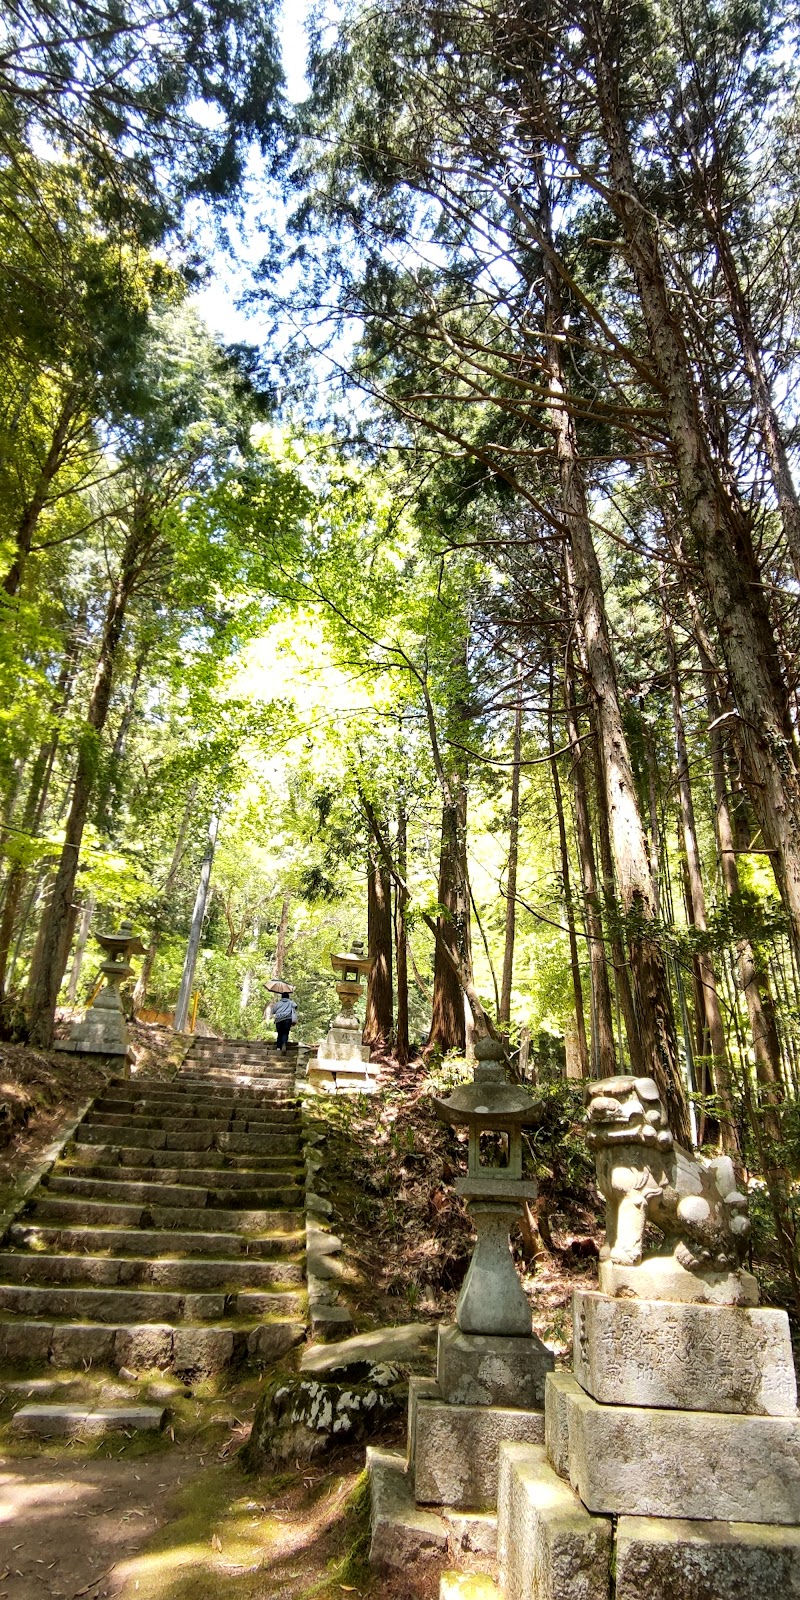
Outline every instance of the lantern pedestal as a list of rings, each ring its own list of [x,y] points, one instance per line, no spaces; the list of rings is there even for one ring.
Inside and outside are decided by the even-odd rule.
[[[477,1241],[457,1305],[456,1321],[461,1333],[518,1337],[530,1336],[532,1331],[531,1310],[517,1275],[509,1248],[509,1233],[520,1211],[517,1202],[470,1199],[469,1209],[477,1234]]]

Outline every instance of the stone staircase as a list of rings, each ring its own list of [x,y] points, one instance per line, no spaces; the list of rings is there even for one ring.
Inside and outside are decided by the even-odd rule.
[[[264,1042],[196,1040],[179,1074],[169,1082],[113,1079],[92,1105],[59,1158],[7,1232],[0,1254],[0,1367],[107,1368],[139,1371],[157,1367],[188,1379],[241,1364],[266,1365],[304,1337],[306,1312],[301,1130],[294,1090],[296,1049],[284,1057]]]

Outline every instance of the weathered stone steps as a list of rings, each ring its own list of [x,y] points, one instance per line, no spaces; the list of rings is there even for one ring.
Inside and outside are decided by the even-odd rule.
[[[125,1136],[119,1141],[129,1148],[138,1145],[144,1148],[174,1150],[203,1151],[214,1147],[223,1152],[265,1154],[296,1154],[300,1148],[300,1138],[290,1133],[242,1134],[221,1131],[216,1133],[195,1131],[175,1132],[144,1127],[132,1127],[126,1123],[119,1131]],[[77,1144],[106,1144],[110,1142],[116,1129],[113,1125],[82,1123],[75,1133]]]
[[[147,1255],[154,1258],[165,1252],[173,1258],[179,1254],[188,1259],[210,1256],[242,1257],[253,1263],[280,1255],[298,1254],[306,1241],[303,1232],[266,1233],[258,1237],[220,1232],[210,1233],[199,1231],[157,1230],[137,1228],[81,1226],[77,1227],[49,1228],[24,1221],[13,1224],[9,1232],[9,1239],[13,1247],[47,1251],[83,1251],[94,1254],[105,1251],[115,1254]]]
[[[74,1369],[91,1365],[142,1370],[158,1367],[183,1375],[213,1373],[244,1362],[260,1367],[273,1361],[304,1337],[304,1323],[280,1319],[271,1323],[264,1319],[254,1326],[230,1322],[226,1325],[116,1324],[66,1321],[9,1319],[0,1321],[0,1350],[4,1363],[16,1366]]]
[[[238,1115],[219,1116],[208,1118],[193,1114],[186,1116],[163,1115],[145,1111],[110,1112],[95,1108],[86,1116],[85,1126],[104,1126],[110,1129],[125,1128],[148,1128],[170,1132],[207,1133],[230,1133],[282,1134],[287,1124],[291,1127],[294,1117],[265,1120],[264,1116]]]
[[[171,1168],[197,1168],[200,1163],[205,1170],[230,1172],[239,1171],[259,1174],[264,1171],[279,1170],[283,1173],[299,1170],[298,1152],[276,1153],[260,1156],[254,1152],[240,1153],[207,1149],[201,1152],[159,1149],[152,1150],[139,1145],[127,1146],[116,1144],[82,1144],[75,1147],[65,1163],[75,1168],[90,1169],[95,1163],[112,1165],[119,1168],[132,1167],[152,1169]]]
[[[49,1285],[45,1287],[18,1284],[0,1285],[0,1312],[10,1312],[23,1317],[66,1317],[74,1321],[115,1322],[199,1322],[217,1321],[228,1316],[254,1318],[260,1315],[298,1317],[303,1313],[304,1296],[298,1292],[257,1290],[176,1293],[156,1288],[116,1289]]]
[[[2,1270],[6,1283],[92,1286],[99,1287],[155,1287],[167,1290],[203,1291],[219,1289],[232,1293],[240,1289],[261,1288],[283,1289],[303,1284],[303,1267],[300,1261],[288,1259],[273,1261],[248,1258],[231,1260],[215,1258],[188,1259],[179,1257],[152,1260],[139,1256],[35,1255],[25,1251],[18,1253],[9,1252],[3,1257]]]
[[[100,1161],[82,1160],[59,1163],[56,1172],[59,1177],[65,1176],[111,1182],[123,1181],[127,1183],[155,1182],[173,1185],[199,1186],[202,1190],[280,1188],[300,1184],[303,1172],[296,1165],[282,1168],[272,1165],[259,1169],[229,1169],[221,1165],[217,1167],[192,1167],[165,1164],[156,1166],[128,1164],[105,1164]]]
[[[302,1192],[296,1183],[263,1187],[252,1184],[248,1187],[227,1186],[214,1189],[177,1182],[147,1180],[139,1181],[120,1178],[104,1179],[93,1176],[54,1175],[49,1178],[46,1186],[48,1194],[65,1195],[94,1200],[106,1200],[179,1206],[185,1208],[266,1208],[285,1205],[297,1205],[302,1199]]]
[[[248,1122],[256,1122],[256,1133],[261,1133],[262,1128],[280,1128],[284,1123],[296,1123],[296,1104],[288,1100],[267,1110],[265,1106],[230,1106],[229,1102],[194,1101],[191,1106],[183,1106],[175,1099],[158,1099],[154,1101],[123,1101],[119,1099],[103,1099],[94,1102],[94,1109],[89,1122],[100,1122],[109,1116],[124,1122],[137,1123],[143,1116],[152,1123],[152,1118],[178,1118],[178,1124],[182,1129],[199,1123],[215,1123],[231,1130],[245,1123],[244,1134]]]
[[[304,1228],[300,1122],[292,1064],[267,1047],[221,1047],[214,1043],[170,1082],[111,1081],[80,1124],[71,1143],[10,1228],[0,1260],[0,1363],[171,1367],[177,1373],[213,1372],[240,1360],[264,1365],[302,1338],[305,1330]],[[242,1085],[243,1069],[253,1066],[258,1081]]]
[[[27,1216],[45,1221],[59,1221],[75,1224],[83,1222],[101,1226],[118,1224],[130,1228],[136,1227],[189,1231],[198,1222],[203,1231],[220,1233],[240,1231],[259,1236],[266,1232],[299,1231],[301,1213],[286,1210],[191,1208],[171,1207],[155,1204],[143,1206],[130,1203],[54,1197],[34,1199],[28,1209]],[[47,1197],[47,1190],[42,1188],[41,1194]]]

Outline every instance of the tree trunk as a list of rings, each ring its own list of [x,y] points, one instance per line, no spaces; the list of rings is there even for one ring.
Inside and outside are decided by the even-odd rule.
[[[119,805],[120,768],[124,758],[129,734],[135,711],[137,698],[151,646],[149,639],[141,648],[137,657],[127,697],[114,742],[104,791],[98,806],[100,826],[110,834],[114,825],[114,813]]]
[[[214,810],[210,820],[206,848],[203,859],[193,912],[189,938],[174,1016],[174,1027],[176,1032],[185,1032],[201,939],[209,886],[215,853],[219,824],[219,812]]]
[[[56,1002],[67,956],[74,887],[79,863],[80,846],[94,786],[100,752],[100,738],[107,719],[115,660],[129,603],[143,559],[154,538],[153,530],[137,523],[131,527],[123,553],[120,571],[108,602],[101,643],[85,724],[80,734],[77,766],[62,851],[39,946],[31,971],[26,998],[32,1044],[46,1049],[52,1043]]]
[[[284,894],[282,901],[281,912],[278,930],[275,953],[272,970],[272,977],[279,980],[283,980],[286,960],[286,950],[289,920],[290,898],[289,894]]]
[[[176,880],[186,846],[186,840],[198,789],[198,781],[195,777],[190,785],[175,844],[168,873],[160,893],[154,916],[151,936],[133,993],[132,1001],[134,1012],[144,1005],[157,952],[160,935],[160,916]]]
[[[550,766],[555,803],[570,957],[570,963],[575,1011],[575,1028],[581,1075],[586,1080],[590,1075],[589,1059],[587,1045],[580,963],[572,899],[570,866],[561,786],[554,746],[551,714],[548,719],[549,728]],[[552,671],[550,681],[551,708],[552,704]]]
[[[469,892],[466,853],[466,787],[457,775],[450,779],[455,803],[442,805],[441,844],[437,899],[444,910],[437,918],[437,937],[434,965],[432,1018],[429,1045],[446,1051],[464,1051],[466,1046],[463,1001],[463,986],[457,974],[460,966],[467,965],[472,971]],[[442,945],[452,953],[449,961]]]
[[[737,942],[739,981],[747,1003],[757,1077],[764,1103],[767,1129],[772,1139],[780,1139],[780,1126],[776,1115],[769,1110],[783,1099],[783,1080],[774,1006],[767,973],[760,967],[750,941],[743,936]],[[728,899],[740,900],[740,885],[733,827],[729,806],[721,732],[719,724],[720,710],[711,662],[701,653],[704,670],[709,721],[709,738],[714,784],[716,828],[722,877]]]
[[[395,1050],[398,1062],[404,1066],[409,1060],[409,1006],[408,983],[407,909],[408,893],[406,888],[407,872],[407,817],[404,801],[400,799],[397,810],[397,860],[399,876],[402,881],[395,883],[395,933],[397,1008]]]
[[[506,880],[504,952],[498,1015],[498,1023],[507,1033],[510,1022],[511,994],[512,989],[516,924],[516,904],[519,837],[521,753],[523,720],[522,669],[522,653],[518,650],[516,670],[516,698],[513,739],[512,768],[512,781],[509,816],[509,845]]]
[[[67,1001],[70,1006],[74,1006],[77,995],[83,960],[89,936],[91,921],[96,905],[96,897],[95,893],[90,893],[85,903],[81,916],[81,920],[74,952],[67,993]]]
[[[612,1005],[600,904],[586,780],[586,765],[581,742],[574,688],[574,672],[573,653],[570,645],[567,656],[567,674],[564,685],[567,734],[570,746],[576,831],[583,887],[593,1000],[592,1013],[593,1038],[592,1073],[595,1077],[613,1076],[617,1069],[614,1039]]]
[[[374,1055],[385,1055],[391,1048],[393,1029],[393,1003],[392,954],[393,934],[391,908],[391,880],[375,840],[370,836],[367,882],[368,938],[368,953],[373,962],[368,977],[364,1027],[362,1041]]]
[[[707,933],[706,899],[701,869],[676,653],[671,625],[664,612],[664,634],[671,692],[681,822],[688,891],[693,924],[701,935]],[[740,1153],[725,1031],[718,995],[716,975],[710,951],[701,948],[695,953],[702,995],[702,1009],[707,1023],[711,1050],[711,1076],[722,1110],[720,1129],[723,1150],[735,1156]]]
[[[753,324],[749,298],[741,281],[723,217],[720,213],[718,197],[712,197],[704,180],[704,172],[695,149],[691,153],[698,178],[706,223],[716,252],[745,366],[755,412],[778,503],[788,550],[796,578],[800,581],[800,503],[778,417],[774,406],[760,346]]]
[[[630,959],[645,1069],[658,1086],[673,1133],[680,1143],[690,1143],[691,1135],[687,1103],[680,1072],[671,995],[666,964],[659,936],[656,907],[645,833],[639,809],[629,751],[622,718],[605,606],[602,578],[592,538],[583,479],[579,464],[574,422],[566,405],[561,352],[564,333],[558,277],[550,255],[545,253],[545,337],[550,395],[550,419],[555,434],[564,518],[569,536],[577,590],[575,600],[585,645],[588,673],[596,713],[600,752],[620,898],[627,921]],[[541,219],[549,241],[552,237],[547,188],[543,175],[540,181]]]
[[[770,620],[766,588],[761,577],[745,515],[727,487],[720,482],[704,429],[690,359],[667,285],[655,221],[640,195],[610,52],[609,13],[600,4],[589,5],[598,102],[610,163],[609,199],[624,231],[630,265],[636,282],[651,354],[660,384],[681,497],[693,543],[693,556],[703,580],[724,655],[737,710],[737,732],[745,762],[748,788],[767,843],[777,851],[782,892],[798,938],[800,934],[800,786],[787,704]]]
[[[58,748],[60,735],[57,725],[50,738],[42,742],[33,765],[24,809],[20,821],[20,830],[23,835],[35,836],[40,825],[47,801],[55,756]],[[14,929],[19,903],[25,887],[27,872],[19,863],[15,863],[8,874],[2,916],[0,920],[0,997],[4,994],[9,955],[13,943]],[[51,717],[61,719],[69,703],[78,659],[80,652],[79,619],[65,650],[54,700],[51,706]]]
[[[51,484],[64,462],[69,443],[70,426],[74,415],[76,400],[75,392],[70,388],[65,397],[53,433],[47,455],[41,467],[35,488],[22,514],[16,532],[14,553],[11,565],[3,581],[2,587],[6,595],[13,599],[18,592],[39,519],[44,509]]]

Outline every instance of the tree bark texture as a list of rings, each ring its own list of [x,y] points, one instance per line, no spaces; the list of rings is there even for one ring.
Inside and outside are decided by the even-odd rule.
[[[2,587],[8,598],[14,598],[19,590],[37,526],[47,501],[50,486],[64,462],[69,449],[71,425],[75,414],[76,397],[74,391],[69,390],[64,399],[51,439],[47,454],[41,465],[36,485],[23,511],[16,531],[15,548],[11,565],[3,581]]]
[[[437,939],[434,962],[433,1003],[429,1044],[443,1051],[464,1051],[466,1045],[463,1000],[463,986],[458,977],[459,966],[472,970],[471,950],[470,908],[466,851],[467,799],[465,785],[457,775],[450,779],[453,803],[443,805],[437,899],[443,910],[437,918]],[[442,946],[452,953],[449,961]]]
[[[571,757],[571,769],[577,841],[582,880],[592,988],[592,1026],[593,1030],[592,1075],[596,1077],[613,1076],[617,1069],[611,993],[609,981],[589,806],[585,759],[581,741],[574,687],[573,657],[571,648],[568,653],[567,674],[565,681],[565,714]]]
[[[198,779],[193,779],[188,792],[175,843],[169,869],[158,899],[153,918],[151,934],[132,997],[134,1012],[144,1006],[157,953],[161,929],[160,917],[176,881],[185,850],[188,832],[194,809],[198,787]]]
[[[575,1031],[581,1075],[585,1079],[591,1076],[586,1034],[582,982],[571,885],[571,873],[561,785],[552,732],[552,719],[550,719],[549,738],[551,756],[550,767],[553,786],[559,844],[570,957],[570,964],[575,1012]]]
[[[800,785],[787,706],[764,585],[755,555],[746,516],[717,472],[705,432],[690,359],[666,281],[655,220],[640,196],[611,56],[610,40],[620,19],[598,3],[588,5],[598,104],[609,158],[610,174],[609,199],[622,227],[661,391],[683,508],[691,534],[694,556],[717,630],[736,705],[738,738],[744,758],[750,795],[767,841],[778,853],[781,892],[800,938]]]
[[[516,699],[514,721],[512,760],[512,781],[509,812],[509,843],[506,879],[504,951],[498,1017],[501,1028],[509,1029],[516,926],[516,901],[519,845],[521,756],[523,717],[522,676],[522,656],[518,652],[516,672]]]
[[[396,986],[397,995],[395,1043],[395,1052],[399,1063],[404,1066],[409,1060],[409,1004],[408,971],[407,914],[408,893],[406,888],[407,870],[407,814],[402,798],[397,806],[397,859],[400,882],[395,882],[394,914],[395,918]]]
[[[393,1033],[393,992],[392,959],[393,934],[391,900],[391,880],[375,840],[370,838],[367,879],[367,912],[368,953],[373,961],[368,977],[364,1027],[361,1039],[374,1055],[385,1055],[391,1048]]]
[[[119,573],[108,601],[101,642],[85,724],[80,734],[77,764],[61,856],[30,977],[26,997],[31,1043],[45,1049],[52,1043],[56,1002],[67,958],[74,889],[78,868],[81,843],[97,772],[100,750],[100,737],[106,723],[110,701],[114,666],[128,607],[143,562],[156,537],[148,523],[133,522],[123,552]]]
[[[284,978],[289,920],[290,896],[285,893],[282,900],[280,919],[277,936],[276,947],[272,970],[272,977],[279,980]]]
[[[657,1082],[675,1137],[682,1143],[691,1143],[688,1109],[680,1071],[672,1003],[666,963],[659,936],[656,905],[645,836],[623,722],[605,606],[602,578],[593,542],[573,420],[566,404],[560,341],[563,335],[559,285],[555,266],[547,253],[544,260],[545,292],[545,339],[550,395],[549,413],[555,436],[564,519],[569,538],[576,588],[576,607],[584,641],[589,681],[596,713],[602,771],[609,811],[611,837],[622,909],[625,914],[636,1004],[645,1070]],[[543,229],[551,239],[549,196],[543,179],[541,191]]]
[[[49,739],[42,741],[32,768],[25,804],[20,820],[20,831],[30,836],[37,834],[46,807],[53,767],[60,740],[60,730],[57,723]],[[9,956],[13,943],[16,917],[28,874],[21,864],[15,862],[8,875],[0,927],[0,996],[4,995]],[[86,615],[81,613],[65,652],[50,713],[52,718],[61,719],[70,701],[80,649],[80,627]]]
[[[692,923],[701,935],[707,933],[707,911],[697,835],[677,659],[672,628],[665,614],[664,634],[671,692],[682,838]],[[711,1076],[722,1110],[720,1130],[723,1149],[734,1156],[740,1152],[731,1082],[726,1036],[719,999],[713,959],[709,950],[701,948],[695,954],[702,996],[702,1010],[706,1020],[711,1048]]]

